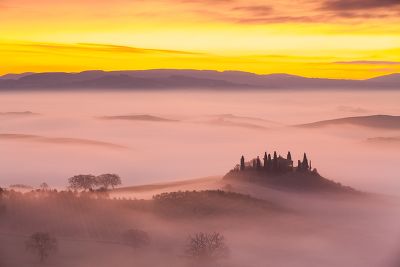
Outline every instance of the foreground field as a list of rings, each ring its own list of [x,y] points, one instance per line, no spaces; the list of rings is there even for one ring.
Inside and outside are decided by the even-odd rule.
[[[325,266],[394,266],[400,237],[397,224],[400,208],[396,199],[369,195],[357,196],[334,194],[307,194],[282,191],[247,183],[233,182],[228,184],[216,177],[196,180],[118,189],[110,193],[111,197],[92,193],[78,194],[63,192],[6,193],[1,200],[0,235],[2,241],[0,245],[0,266],[42,266],[37,257],[25,250],[25,243],[31,234],[38,231],[49,232],[58,239],[58,251],[49,257],[43,266],[198,266],[198,262],[186,254],[188,238],[200,232],[209,233],[218,232],[224,236],[229,251],[229,255],[201,266],[259,266],[260,262],[274,266],[296,267]],[[148,234],[150,241],[146,246],[136,248],[124,241],[123,236],[130,229],[137,229]],[[133,199],[152,194],[157,196],[141,200]],[[210,190],[204,191],[208,185]]]

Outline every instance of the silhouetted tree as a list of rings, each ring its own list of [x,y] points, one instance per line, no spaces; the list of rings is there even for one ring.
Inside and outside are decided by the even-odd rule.
[[[196,233],[195,235],[188,238],[188,242],[186,250],[186,255],[193,258],[197,260],[205,261],[216,260],[220,258],[227,257],[229,253],[229,250],[225,242],[224,236],[219,233]]]
[[[74,176],[68,179],[69,185],[70,188],[80,190],[78,189],[88,190],[92,190],[94,186],[98,185],[97,184],[97,180],[95,176],[90,174],[88,175],[80,175]]]
[[[245,160],[244,156],[241,157],[240,165],[240,169],[242,172],[245,168]]]
[[[307,156],[305,152],[304,154],[302,164],[302,170],[306,171],[309,170],[309,166]]]
[[[116,174],[103,174],[96,177],[96,181],[97,185],[102,186],[106,189],[110,188],[108,187],[111,186],[114,190],[114,187],[120,185],[121,183],[121,178]]]
[[[257,166],[257,159],[253,159],[252,163],[254,170]]]
[[[57,249],[57,240],[48,233],[44,232],[39,232],[32,234],[28,240],[26,242],[26,249],[38,254],[40,261],[43,262],[47,259],[50,254],[51,253],[56,251]]]
[[[312,170],[312,163],[310,159],[309,163],[310,167],[309,165],[309,170]]]
[[[150,244],[150,238],[148,234],[144,231],[136,229],[129,229],[122,234],[122,241],[126,244],[134,248],[139,248],[147,246]]]
[[[273,170],[276,170],[274,171],[278,170],[278,159],[276,151],[274,152],[273,165]]]
[[[269,171],[272,167],[272,159],[271,154],[268,154],[268,169]]]
[[[261,161],[259,157],[260,156],[257,156],[256,163],[256,165],[257,169],[261,169]]]
[[[290,160],[291,162],[292,158],[290,150],[287,155],[287,160]]]
[[[264,169],[268,169],[268,157],[267,152],[265,152],[263,160],[264,162]]]

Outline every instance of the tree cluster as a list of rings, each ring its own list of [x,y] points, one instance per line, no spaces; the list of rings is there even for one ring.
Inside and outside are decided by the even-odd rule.
[[[96,188],[96,187],[104,190],[108,190],[110,186],[111,187],[113,188],[121,184],[121,178],[116,174],[103,174],[98,176],[94,176],[94,175],[89,174],[87,175],[77,175],[72,177],[68,179],[69,187],[70,189],[77,190],[88,190],[90,191]]]
[[[298,164],[297,171],[301,172],[305,172],[310,171],[312,170],[311,161],[308,161],[306,153],[305,154],[304,152],[303,161],[298,160]]]
[[[312,162],[307,159],[307,155],[305,153],[302,161],[299,160],[296,168],[294,167],[291,152],[289,151],[286,158],[281,157],[283,156],[278,155],[275,150],[272,156],[266,152],[265,153],[262,162],[259,156],[252,160],[246,164],[244,156],[241,157],[240,162],[234,169],[234,171],[243,171],[247,169],[254,170],[259,170],[257,171],[263,170],[267,172],[290,172],[294,170],[305,172],[312,170],[311,163]]]

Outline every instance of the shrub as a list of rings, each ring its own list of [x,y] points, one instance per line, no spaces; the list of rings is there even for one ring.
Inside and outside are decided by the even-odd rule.
[[[186,250],[186,255],[194,259],[205,261],[216,260],[222,258],[227,257],[229,253],[229,250],[225,242],[224,236],[217,232],[211,233],[204,233],[200,232],[195,234],[196,235],[188,237],[188,242]]]
[[[147,232],[137,229],[129,229],[122,234],[122,239],[123,243],[134,248],[139,248],[147,246],[150,244],[150,238]]]

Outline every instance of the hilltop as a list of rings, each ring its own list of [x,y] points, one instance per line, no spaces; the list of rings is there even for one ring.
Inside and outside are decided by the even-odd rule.
[[[325,178],[320,175],[317,170],[312,168],[311,163],[308,159],[306,153],[305,153],[302,161],[299,160],[296,167],[293,164],[293,162],[290,151],[286,158],[279,155],[279,157],[275,151],[273,157],[265,152],[263,163],[261,163],[260,156],[248,162],[247,163],[242,155],[241,162],[237,165],[225,175],[223,179],[227,180],[231,180],[249,182],[280,189],[307,192],[358,192],[350,187],[341,185],[341,184]]]
[[[327,120],[310,123],[298,125],[295,127],[312,128],[317,128],[334,125],[350,125],[366,127],[373,128],[400,129],[400,116],[382,115],[372,115],[370,116],[364,116],[350,117]]]

